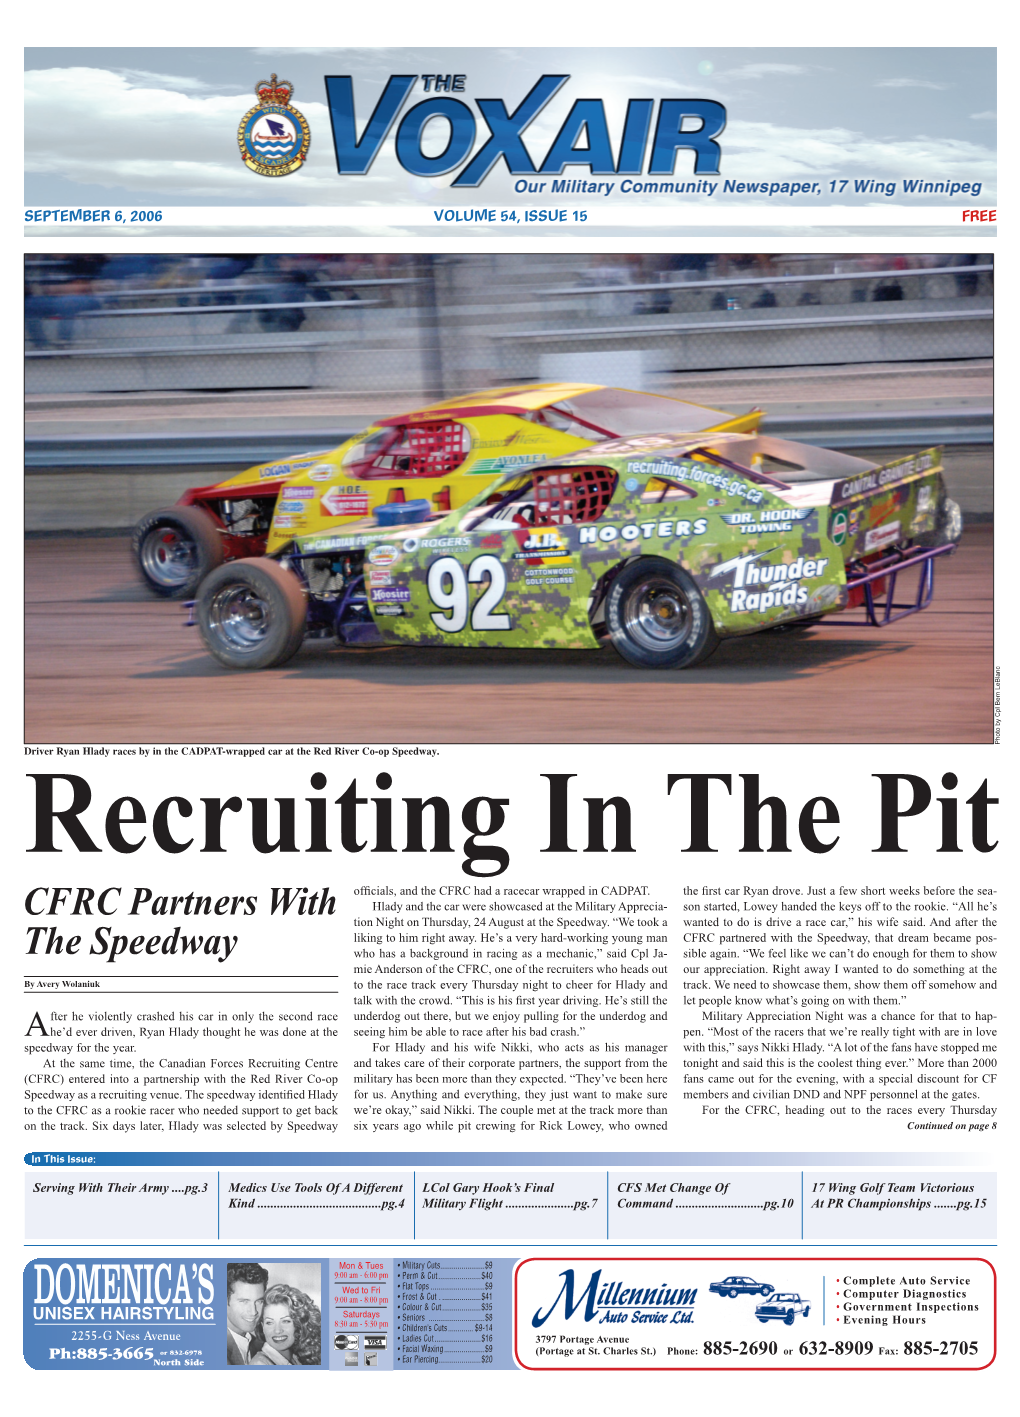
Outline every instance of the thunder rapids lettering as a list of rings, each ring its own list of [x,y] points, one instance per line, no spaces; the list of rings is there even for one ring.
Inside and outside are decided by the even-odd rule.
[[[770,548],[765,551],[734,558],[718,565],[710,572],[710,579],[733,572],[734,576],[730,597],[730,610],[734,613],[767,610],[777,605],[789,606],[804,605],[808,599],[808,590],[799,582],[823,576],[829,558],[808,559],[800,557],[788,564],[758,566],[754,564],[777,548]],[[771,588],[752,591],[744,588],[753,584]]]

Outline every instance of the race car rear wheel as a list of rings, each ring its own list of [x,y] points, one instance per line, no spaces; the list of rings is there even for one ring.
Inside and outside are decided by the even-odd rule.
[[[709,610],[695,582],[683,569],[665,559],[646,557],[631,562],[614,578],[605,601],[605,618],[612,643],[623,658],[636,666],[651,668],[688,668],[708,658],[718,646],[718,638]]]
[[[224,560],[223,547],[219,532],[209,515],[197,507],[175,506],[150,513],[137,524],[133,531],[132,548],[141,577],[152,591],[166,598],[186,598],[194,594],[202,580]]]
[[[266,557],[231,562],[213,571],[201,585],[196,604],[196,616],[203,640],[213,657],[230,669],[255,670],[280,666],[293,658],[304,638],[307,606],[304,588],[294,574]]]

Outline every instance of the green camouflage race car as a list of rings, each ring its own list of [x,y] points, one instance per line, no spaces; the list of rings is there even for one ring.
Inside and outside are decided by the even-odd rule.
[[[455,511],[438,516],[428,501],[376,508],[375,518],[338,531],[300,536],[277,556],[233,561],[214,570],[200,586],[193,617],[212,656],[231,669],[260,669],[283,665],[309,636],[331,638],[343,645],[417,645],[594,650],[608,640],[632,664],[649,668],[688,668],[705,661],[722,639],[800,623],[859,605],[868,624],[884,624],[925,608],[933,595],[935,559],[953,551],[963,529],[959,506],[947,497],[937,447],[881,464],[764,435],[727,432],[677,436],[658,434],[610,440],[501,477]],[[903,603],[896,601],[896,579],[907,569],[918,570],[917,590]]]

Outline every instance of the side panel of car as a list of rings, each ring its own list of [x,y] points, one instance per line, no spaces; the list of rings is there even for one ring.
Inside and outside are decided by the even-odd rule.
[[[746,513],[723,514],[732,538],[718,547],[714,561],[699,556],[695,577],[708,604],[719,636],[742,635],[775,624],[840,610],[846,605],[845,566],[843,557],[826,533],[827,507],[793,508],[773,495],[766,495],[749,522],[735,520]]]
[[[619,458],[620,491],[598,525],[581,531],[584,559],[596,580],[626,557],[659,555],[675,561],[692,576],[705,601],[719,636],[746,634],[770,624],[842,608],[846,597],[844,559],[827,534],[827,507],[793,507],[768,486],[721,466],[689,458]]]
[[[386,643],[589,649],[599,644],[591,619],[606,588],[629,562],[643,558],[679,565],[691,577],[720,636],[745,635],[782,621],[803,619],[841,609],[847,604],[845,553],[849,539],[823,489],[818,504],[793,503],[774,486],[719,463],[682,456],[605,456],[588,465],[582,452],[536,472],[516,520],[487,519],[475,530],[476,517],[456,513],[418,527],[410,524],[389,534],[362,528],[350,542],[365,548],[365,588],[374,622]],[[908,469],[906,458],[891,467],[893,480],[876,491],[848,489],[847,495],[860,510],[853,542],[877,552],[934,526],[942,484],[938,471]],[[305,551],[340,549],[349,539],[321,535],[301,539]],[[502,518],[517,507],[503,507]]]
[[[459,414],[456,419],[471,447],[461,466],[437,476],[410,476],[397,471],[365,476],[348,466],[366,441],[383,430],[383,425],[373,425],[333,449],[256,466],[217,485],[216,491],[285,478],[266,548],[273,555],[298,535],[310,535],[336,529],[368,515],[381,503],[426,499],[437,512],[456,508],[473,495],[481,478],[493,479],[502,472],[583,450],[597,434],[584,438],[510,413]],[[754,431],[762,418],[760,409],[744,415],[724,416],[713,427],[733,431]],[[719,411],[704,410],[710,416]]]
[[[585,563],[611,568],[622,556],[663,555],[676,560],[695,580],[707,604],[719,636],[744,635],[776,623],[838,611],[847,605],[846,564],[849,559],[873,555],[934,531],[945,492],[937,448],[879,467],[866,479],[834,484],[832,506],[784,496],[767,484],[750,481],[720,465],[682,458],[616,459],[623,489],[596,527],[581,531]],[[681,501],[666,488],[672,478],[697,495]],[[653,526],[648,510],[659,496],[660,516]]]
[[[379,632],[387,642],[520,646],[590,649],[598,645],[589,615],[608,580],[633,558],[661,558],[682,566],[695,579],[720,634],[744,634],[773,622],[841,607],[845,595],[843,559],[817,524],[825,521],[826,509],[794,510],[767,488],[700,462],[678,459],[647,466],[616,458],[605,460],[606,471],[617,480],[611,500],[596,520],[503,527],[464,532],[453,515],[419,532],[411,527],[368,550],[365,567],[366,590]],[[321,543],[313,539],[302,543],[309,551]]]
[[[937,449],[878,468],[869,480],[876,485],[867,485],[869,478],[848,479],[835,484],[829,515],[829,534],[847,560],[876,555],[900,543],[934,531],[945,490]]]
[[[510,414],[458,418],[470,437],[470,449],[461,466],[436,476],[412,476],[395,470],[368,476],[354,474],[343,466],[370,437],[383,429],[372,427],[314,462],[282,490],[267,547],[271,554],[298,536],[319,534],[340,528],[370,514],[381,503],[426,500],[439,512],[457,508],[473,495],[481,484],[515,468],[564,455],[587,446],[587,440],[530,422]]]
[[[505,530],[445,534],[406,535],[393,553],[376,549],[366,557],[366,587],[375,621],[384,639],[393,643],[443,644],[452,647],[475,648],[486,645],[575,649],[598,647],[587,616],[593,581],[578,557],[578,527],[524,528],[507,523]]]
[[[254,466],[214,485],[215,489],[229,491],[237,486],[263,482],[284,481],[291,477],[298,476],[305,472],[317,462],[330,456],[333,450],[325,450],[299,454],[279,460]],[[349,446],[346,442],[343,447]]]

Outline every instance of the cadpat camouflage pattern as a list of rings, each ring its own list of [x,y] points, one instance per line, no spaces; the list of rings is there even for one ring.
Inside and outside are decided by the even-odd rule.
[[[300,537],[283,559],[307,586],[310,627],[353,643],[595,649],[608,637],[635,664],[682,667],[707,657],[720,638],[753,633],[781,623],[809,620],[848,606],[848,584],[889,558],[931,555],[918,548],[959,540],[959,510],[946,497],[937,448],[882,464],[748,432],[686,435],[654,434],[610,440],[504,476],[452,514],[385,529],[366,521],[338,533]],[[201,596],[198,619],[213,654],[218,650],[203,624]]]
[[[845,607],[846,562],[933,530],[943,490],[937,449],[839,480],[839,505],[794,505],[772,477],[750,478],[719,464],[672,451],[666,438],[621,439],[542,466],[529,481],[562,471],[577,478],[597,460],[616,476],[614,494],[596,519],[586,522],[470,527],[474,505],[425,528],[406,527],[387,533],[367,529],[343,536],[301,539],[301,552],[364,550],[367,594],[383,640],[394,643],[456,642],[464,646],[499,643],[557,648],[594,648],[598,643],[589,622],[589,603],[603,578],[626,558],[655,556],[678,562],[698,584],[720,636],[748,633],[783,620],[801,619]]]

